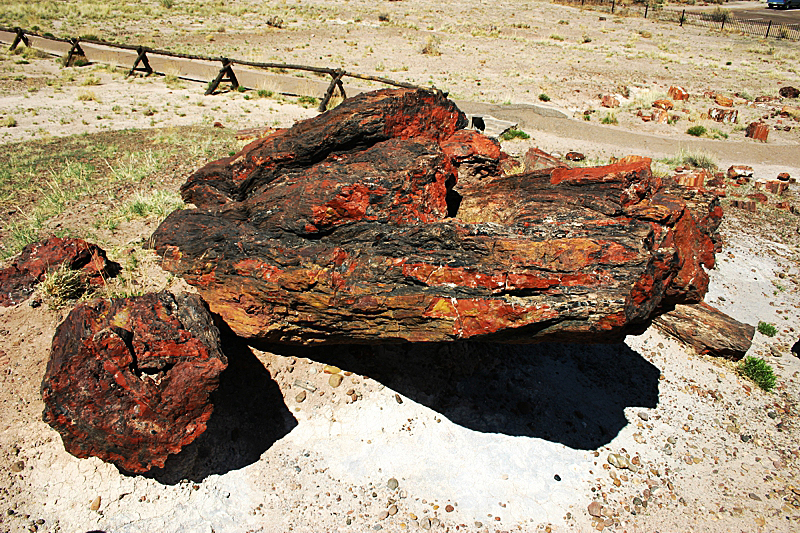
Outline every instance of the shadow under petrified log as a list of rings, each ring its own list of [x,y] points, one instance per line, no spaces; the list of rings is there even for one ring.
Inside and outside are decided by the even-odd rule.
[[[223,351],[228,359],[229,365],[220,377],[220,386],[212,396],[214,410],[205,432],[178,454],[170,456],[163,469],[154,469],[146,475],[164,484],[175,484],[184,479],[200,481],[213,474],[221,474],[247,466],[256,462],[267,449],[297,426],[297,422],[286,406],[280,389],[263,365],[243,340],[235,336],[224,324],[220,324]]]
[[[307,348],[270,346],[274,353],[306,357],[372,378],[404,396],[436,411],[455,423],[475,431],[539,438],[561,443],[575,449],[596,449],[609,443],[628,422],[623,411],[627,407],[655,408],[658,401],[659,369],[624,344],[594,345],[545,343],[533,345],[511,345],[460,342],[372,346],[354,345]]]

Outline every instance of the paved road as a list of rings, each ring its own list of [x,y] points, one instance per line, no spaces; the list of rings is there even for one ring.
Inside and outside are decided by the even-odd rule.
[[[688,12],[711,12],[720,7],[730,11],[733,16],[740,19],[770,21],[781,24],[800,24],[800,8],[796,8],[788,10],[768,8],[766,1],[737,1],[735,2],[728,2],[721,6],[716,5],[710,6],[673,6],[672,9],[680,10],[684,9]]]

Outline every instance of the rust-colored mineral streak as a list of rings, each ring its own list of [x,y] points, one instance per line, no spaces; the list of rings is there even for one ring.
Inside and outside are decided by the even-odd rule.
[[[722,214],[717,197],[699,188],[688,189],[653,176],[647,158],[630,157],[610,166],[570,169],[539,153],[521,174],[493,140],[463,129],[466,117],[442,94],[419,90],[383,90],[351,98],[335,109],[254,142],[234,156],[207,165],[191,176],[182,188],[183,198],[198,207],[172,213],[153,235],[154,247],[167,269],[187,279],[239,335],[260,341],[301,344],[456,340],[465,338],[524,343],[542,341],[616,342],[649,326],[651,319],[677,303],[699,302],[707,290],[706,269],[714,266],[714,235]]]

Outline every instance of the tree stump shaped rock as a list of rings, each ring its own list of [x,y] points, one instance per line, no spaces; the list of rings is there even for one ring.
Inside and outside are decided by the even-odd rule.
[[[79,458],[95,456],[115,464],[125,471],[141,473],[163,465],[168,455],[177,453],[204,431],[213,409],[209,396],[217,388],[220,374],[227,366],[227,359],[220,350],[219,333],[205,304],[198,295],[161,292],[133,298],[108,300],[100,299],[78,305],[57,329],[53,340],[51,356],[42,385],[42,395],[45,405],[43,419],[61,434],[66,450]]]
[[[722,215],[717,196],[700,188],[689,189],[652,175],[649,158],[631,157],[605,167],[567,168],[553,164],[526,166],[528,172],[501,163],[506,155],[479,133],[461,133],[467,119],[454,104],[437,92],[385,89],[349,99],[335,109],[248,145],[240,153],[202,167],[182,185],[183,198],[198,207],[171,213],[151,238],[164,267],[190,282],[238,335],[259,341],[297,344],[447,341],[466,338],[523,343],[546,341],[616,342],[647,327],[652,318],[677,303],[701,302],[709,281],[705,269],[714,267],[714,235]],[[459,167],[470,164],[466,177]]]

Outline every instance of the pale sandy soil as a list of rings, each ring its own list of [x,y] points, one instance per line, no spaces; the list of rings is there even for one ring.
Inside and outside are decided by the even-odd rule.
[[[788,351],[800,332],[798,217],[764,207],[755,216],[728,208],[722,230],[724,244],[706,301],[746,323],[771,322],[780,328],[774,339],[757,333],[749,353],[769,360],[779,377],[776,391],[765,393],[737,374],[732,364],[698,355],[653,329],[613,346],[541,345],[522,347],[483,345],[389,348],[363,354],[341,349],[295,353],[284,349],[266,352],[238,345],[218,396],[217,410],[209,431],[157,476],[127,476],[96,459],[76,459],[65,452],[58,434],[42,422],[39,389],[55,327],[68,311],[22,305],[0,311],[0,531],[237,532],[421,530],[432,524],[433,531],[590,531],[599,527],[586,510],[593,500],[606,506],[609,531],[665,532],[796,531],[800,525],[800,468],[797,425],[800,361]],[[275,7],[288,23],[283,31],[265,27],[256,16],[176,17],[158,35],[174,35],[178,46],[214,47],[250,57],[339,64],[425,84],[429,80],[465,99],[525,102],[546,91],[554,104],[569,111],[598,106],[597,94],[637,83],[663,90],[676,81],[695,93],[707,89],[775,94],[779,86],[796,82],[796,46],[714,34],[698,29],[649,25],[650,38],[638,33],[642,20],[598,21],[598,14],[550,4],[366,2],[350,1]],[[315,112],[275,98],[244,99],[245,92],[203,98],[200,86],[167,87],[162,79],[125,81],[119,74],[89,67],[60,70],[51,59],[17,64],[13,55],[1,64],[7,69],[0,93],[0,115],[17,117],[18,126],[0,130],[4,142],[35,136],[218,122],[233,129],[267,124],[286,126]],[[142,264],[139,288],[186,288],[166,275],[141,245],[159,221],[124,221],[117,232],[92,231],[119,261],[134,247]],[[552,151],[583,150],[591,159],[647,152],[632,144],[624,154],[606,138],[576,146],[569,132],[532,131],[533,141],[503,143],[510,153],[521,153],[532,144]],[[633,108],[617,114],[624,129],[677,137],[685,135],[686,121],[656,129],[633,119]],[[79,231],[104,204],[76,205],[52,222]],[[800,166],[787,168],[748,159],[746,152],[736,163],[755,165],[759,178],[770,179],[781,170],[800,178]],[[637,473],[608,465],[608,453],[628,454],[640,463]],[[328,386],[327,362],[350,373],[338,389]],[[769,134],[778,147],[798,143],[797,129]],[[441,57],[420,53],[428,36],[440,37]],[[151,29],[120,24],[119,35],[151,35]],[[297,382],[317,388],[301,404]],[[75,31],[99,33],[105,27],[86,24]],[[79,100],[80,91],[93,91],[95,99]],[[796,184],[787,198],[797,204]],[[376,21],[385,11],[390,23]],[[91,76],[98,85],[82,85]]]

